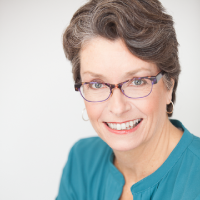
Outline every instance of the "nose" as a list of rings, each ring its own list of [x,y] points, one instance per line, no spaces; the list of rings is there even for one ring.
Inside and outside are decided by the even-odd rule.
[[[115,87],[114,89],[113,87],[112,93],[109,99],[108,108],[111,113],[119,117],[130,110],[131,106],[128,101],[128,98],[122,93],[120,89]]]

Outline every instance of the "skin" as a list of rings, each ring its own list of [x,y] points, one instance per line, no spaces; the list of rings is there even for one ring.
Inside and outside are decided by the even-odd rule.
[[[124,176],[125,180],[125,183],[120,200],[127,199],[125,200],[134,199],[130,191],[130,187],[134,184],[157,170],[167,158],[179,141],[182,135],[182,132],[172,125],[168,118],[166,111],[166,105],[170,103],[171,99],[172,91],[167,89],[162,78],[157,84],[153,85],[153,89],[150,95],[141,99],[132,99],[128,98],[117,88],[113,90],[113,94],[107,101],[98,103],[85,102],[86,109],[91,123],[98,135],[102,139],[113,149],[115,156],[114,164]],[[98,80],[109,83],[116,84],[125,81],[134,77],[153,76],[157,75],[160,71],[154,63],[144,61],[131,54],[121,39],[110,41],[100,37],[98,37],[91,40],[86,44],[83,47],[80,54],[81,68],[81,77],[83,82],[88,82]],[[117,122],[119,123],[136,119],[142,118],[142,121],[136,130],[128,134],[121,135],[110,132],[106,127],[105,122]]]

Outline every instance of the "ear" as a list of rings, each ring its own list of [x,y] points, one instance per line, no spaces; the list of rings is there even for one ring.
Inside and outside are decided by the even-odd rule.
[[[165,100],[167,100],[166,104],[170,104],[171,100],[172,100],[172,96],[174,85],[174,79],[171,79],[171,83],[172,83],[170,88],[167,89],[167,99]]]

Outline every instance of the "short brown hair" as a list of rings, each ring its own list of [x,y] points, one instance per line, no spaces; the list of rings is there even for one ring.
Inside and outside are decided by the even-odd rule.
[[[169,90],[172,86],[172,79],[174,80],[174,84],[172,96],[172,101],[175,102],[178,79],[180,72],[180,67],[178,55],[178,44],[175,31],[173,25],[174,23],[172,17],[166,13],[164,8],[158,0],[91,0],[75,12],[70,23],[63,35],[63,45],[66,57],[71,61],[74,81],[79,82],[81,81],[80,70],[80,52],[81,48],[85,42],[99,36],[111,40],[122,39],[132,54],[143,60],[155,63],[161,71],[165,72],[164,81]],[[171,103],[166,110],[172,111]]]

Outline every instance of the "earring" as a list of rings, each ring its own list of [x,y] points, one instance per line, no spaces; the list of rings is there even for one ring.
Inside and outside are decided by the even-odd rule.
[[[171,100],[170,104],[167,105],[173,104],[172,105],[172,109],[171,112],[168,112],[167,110],[167,114],[172,114],[173,112],[174,106],[172,101]]]
[[[88,121],[89,119],[86,120],[84,117],[84,112],[86,109],[85,107],[82,111],[82,118],[84,121]]]

